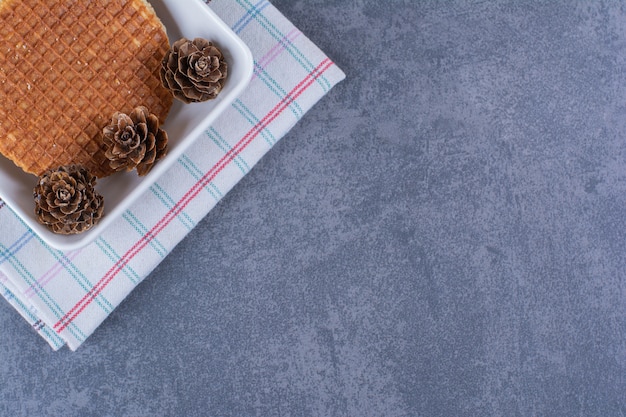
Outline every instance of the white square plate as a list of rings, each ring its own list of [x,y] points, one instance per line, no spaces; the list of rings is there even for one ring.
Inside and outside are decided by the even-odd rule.
[[[105,228],[122,215],[124,211],[155,183],[158,178],[173,165],[180,156],[241,93],[247,85],[253,73],[253,60],[250,50],[232,30],[211,10],[200,0],[149,0],[165,27],[171,44],[182,37],[190,39],[197,37],[208,39],[220,47],[229,65],[229,73],[223,88],[217,98],[206,102],[187,104],[175,100],[163,128],[168,134],[169,151],[167,155],[155,165],[151,172],[144,177],[138,177],[135,172],[119,173],[99,180],[96,189],[105,199],[105,214],[98,224],[84,233],[69,236],[55,234],[37,222],[34,213],[33,189],[37,182],[37,177],[24,172],[5,157],[0,154],[0,198],[44,241],[52,247],[66,251],[78,249],[92,242]]]

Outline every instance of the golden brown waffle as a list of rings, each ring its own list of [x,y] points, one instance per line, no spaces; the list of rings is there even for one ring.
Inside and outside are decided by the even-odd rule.
[[[0,152],[12,160],[25,171],[38,175],[47,169],[70,164],[83,164],[94,176],[103,177],[112,173],[103,149],[102,130],[116,110],[127,113],[139,105],[146,106],[163,123],[172,104],[172,94],[162,87],[159,76],[160,62],[169,48],[169,42],[163,26],[150,5],[143,0],[0,0]]]

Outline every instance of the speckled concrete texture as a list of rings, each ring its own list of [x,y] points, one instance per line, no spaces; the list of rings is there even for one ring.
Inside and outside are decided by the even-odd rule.
[[[6,303],[0,303],[0,416],[626,416],[626,297],[626,4],[612,1],[469,1],[277,0],[273,3],[336,61],[349,77],[321,101],[148,277],[77,352],[52,352]]]

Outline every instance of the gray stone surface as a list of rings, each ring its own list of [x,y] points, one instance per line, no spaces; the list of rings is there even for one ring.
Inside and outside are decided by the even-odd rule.
[[[348,76],[289,133],[76,352],[52,352],[5,302],[0,303],[0,416],[626,416],[625,276],[626,270],[626,15],[623,2],[523,1],[275,0],[276,5],[343,68]]]

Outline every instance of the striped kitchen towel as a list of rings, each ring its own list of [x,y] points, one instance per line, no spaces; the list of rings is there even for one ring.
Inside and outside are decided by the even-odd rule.
[[[50,248],[34,235],[4,203],[0,200],[0,293],[55,350],[66,344],[73,350],[79,347],[119,304],[159,263],[174,247],[301,117],[344,76],[341,70],[266,0],[212,0],[210,6],[248,45],[254,56],[254,75],[247,89],[231,106],[178,161],[168,174],[154,185],[144,197],[128,210],[95,241],[85,248],[70,252],[63,252]]]

